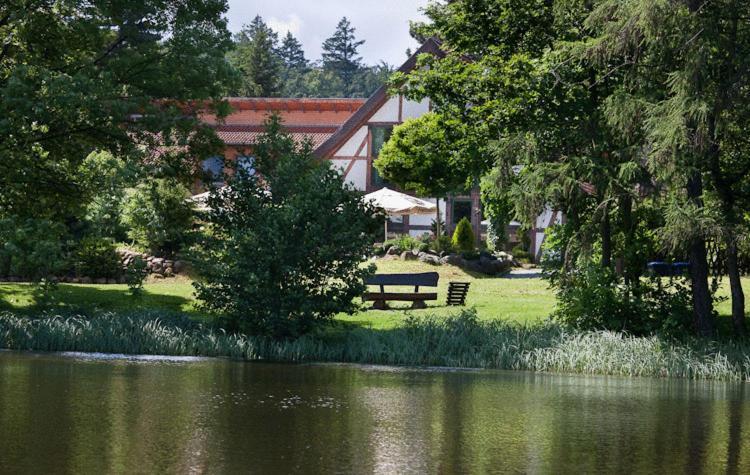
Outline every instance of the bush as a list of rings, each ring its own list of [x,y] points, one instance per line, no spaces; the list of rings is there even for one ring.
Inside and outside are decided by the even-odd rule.
[[[529,252],[520,245],[516,245],[511,251],[511,255],[517,260],[522,261],[529,261],[531,258],[531,253]]]
[[[79,168],[79,175],[87,190],[89,198],[86,207],[84,220],[88,228],[86,234],[99,236],[112,239],[116,241],[124,241],[127,235],[126,230],[122,222],[122,215],[126,184],[130,180],[131,172],[123,160],[115,157],[110,152],[92,152],[83,162]]]
[[[16,276],[38,282],[48,282],[53,277],[67,270],[69,265],[66,249],[66,243],[67,231],[64,225],[49,220],[35,219],[8,218],[0,220],[0,274]]]
[[[690,288],[688,284],[680,278],[664,282],[656,278],[641,280],[625,285],[622,278],[612,271],[591,263],[579,271],[568,273],[565,279],[559,279],[555,284],[558,301],[553,317],[559,321],[582,330],[605,330],[626,331],[640,335],[656,333],[670,335],[675,335],[689,328],[692,313]]]
[[[421,243],[420,245],[419,243],[418,250],[420,252],[428,252],[430,249],[430,245],[427,243]]]
[[[109,239],[97,237],[86,237],[79,242],[73,254],[73,266],[75,271],[78,276],[84,276],[94,278],[116,278],[122,271],[120,258],[117,253],[114,243]]]
[[[194,216],[192,206],[187,200],[190,194],[184,186],[175,180],[169,179],[153,179],[139,185],[132,192],[125,203],[123,221],[128,229],[128,236],[138,245],[155,255],[173,256],[187,244],[191,231]]]
[[[195,248],[193,262],[200,278],[195,284],[198,298],[204,302],[204,308],[221,316],[228,328],[278,338],[292,337],[311,332],[341,312],[353,313],[358,307],[354,299],[365,291],[363,280],[373,269],[361,267],[363,257],[372,249],[374,232],[382,222],[374,207],[362,200],[358,192],[344,183],[341,176],[328,162],[315,160],[309,146],[298,146],[281,128],[277,117],[267,122],[268,132],[255,146],[257,175],[242,174],[226,188],[212,191],[208,201],[210,209],[207,219],[210,230]]]
[[[133,297],[137,297],[142,294],[144,282],[148,275],[148,267],[146,261],[139,256],[135,256],[125,270],[125,278],[129,291]]]
[[[445,252],[449,253],[454,251],[452,240],[449,236],[445,235],[440,236],[431,243],[432,249],[437,252]]]
[[[471,251],[475,249],[475,238],[470,221],[465,216],[458,223],[454,232],[452,240],[453,247],[461,251]]]
[[[386,250],[392,247],[398,248],[401,252],[417,249],[423,243],[419,240],[409,235],[401,235],[394,239],[386,241],[383,246]]]

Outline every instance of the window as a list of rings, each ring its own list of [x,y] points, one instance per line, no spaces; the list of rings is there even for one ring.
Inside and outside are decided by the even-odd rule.
[[[255,161],[255,157],[249,156],[237,156],[237,171],[242,170],[246,176],[251,176],[255,175],[256,171],[254,165]]]
[[[472,219],[472,201],[469,199],[453,199],[453,205],[452,220],[454,227],[462,218],[466,217],[470,222]]]
[[[223,157],[212,157],[207,159],[202,162],[202,168],[207,178],[208,179],[213,182],[220,182],[223,180],[224,162]]]
[[[379,155],[379,153],[386,141],[387,142],[391,135],[393,130],[393,125],[386,125],[384,126],[370,126],[371,140],[371,155],[373,158],[373,162]],[[378,173],[374,166],[371,165],[371,174],[370,185],[373,187],[379,187],[384,186],[387,184]]]

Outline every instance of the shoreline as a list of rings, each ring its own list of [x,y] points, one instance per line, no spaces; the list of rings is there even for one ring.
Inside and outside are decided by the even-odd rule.
[[[147,312],[128,314],[107,313],[91,317],[46,316],[35,318],[0,312],[0,349],[81,354],[127,355],[145,358],[227,358],[233,360],[273,363],[333,363],[423,368],[454,368],[458,370],[518,370],[549,374],[572,374],[691,379],[696,380],[750,381],[750,343],[722,342],[703,340],[681,342],[665,340],[655,336],[638,337],[612,332],[583,332],[571,331],[553,323],[525,324],[500,320],[482,321],[469,309],[451,317],[412,317],[394,329],[381,330],[358,327],[334,334],[310,335],[293,340],[279,341],[228,333],[191,320],[187,317]]]

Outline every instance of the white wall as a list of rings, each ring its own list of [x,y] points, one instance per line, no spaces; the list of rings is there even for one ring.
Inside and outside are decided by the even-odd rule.
[[[395,96],[388,99],[388,100],[367,122],[398,122],[399,118],[399,97]]]
[[[402,114],[403,120],[420,117],[428,112],[429,112],[429,100],[425,99],[420,102],[412,101],[404,99],[402,107]]]
[[[354,157],[363,141],[367,139],[368,130],[367,126],[363,126],[354,134],[352,136],[342,147],[335,152],[334,157],[338,156],[343,157]],[[367,145],[364,147],[357,156],[366,156],[367,152]]]

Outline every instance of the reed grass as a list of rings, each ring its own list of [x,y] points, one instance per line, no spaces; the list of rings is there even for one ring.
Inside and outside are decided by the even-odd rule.
[[[183,315],[146,312],[127,314],[106,313],[88,318],[53,316],[30,318],[9,313],[0,314],[0,348],[19,350],[95,352],[110,353],[222,357],[258,361],[299,362],[334,362],[418,366],[444,366],[466,368],[484,368],[552,372],[745,381],[750,379],[750,347],[747,343],[717,342],[702,340],[672,342],[655,337],[635,337],[613,332],[574,332],[552,323],[523,324],[501,320],[479,320],[473,311],[465,311],[450,317],[408,317],[401,326],[385,330],[358,328],[343,332],[325,333],[289,341],[276,341],[229,333],[190,319]]]

